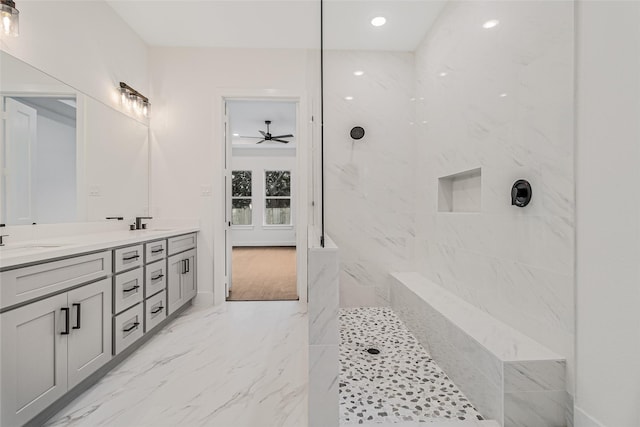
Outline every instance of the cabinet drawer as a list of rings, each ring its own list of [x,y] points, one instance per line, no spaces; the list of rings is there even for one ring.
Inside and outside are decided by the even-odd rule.
[[[147,298],[166,288],[166,277],[167,273],[166,268],[166,261],[163,260],[146,266],[145,269],[145,297]]]
[[[141,337],[143,336],[143,304],[139,304],[114,317],[113,332],[114,330],[114,355],[118,354]]]
[[[7,271],[0,273],[0,306],[4,308],[71,287],[86,282],[102,278],[111,274],[111,255],[109,251],[75,257],[58,261],[54,261]]]
[[[196,247],[196,233],[192,233],[190,234],[174,237],[168,239],[168,255],[172,255],[192,248]]]
[[[114,290],[113,294],[114,304],[114,313],[118,313],[143,300],[143,270],[140,268],[116,275],[114,279]]]
[[[118,249],[114,250],[114,272],[118,272],[133,268],[139,266],[143,265],[143,246],[142,244],[133,246]]]
[[[166,254],[166,240],[161,240],[157,241],[151,242],[145,244],[145,263],[150,263],[165,258]]]
[[[166,291],[163,291],[145,300],[145,332],[148,332],[166,318]]]

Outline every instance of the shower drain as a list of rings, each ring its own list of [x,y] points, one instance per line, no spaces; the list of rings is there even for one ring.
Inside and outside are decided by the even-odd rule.
[[[371,347],[366,350],[369,354],[376,355],[380,353],[380,350],[374,347]]]

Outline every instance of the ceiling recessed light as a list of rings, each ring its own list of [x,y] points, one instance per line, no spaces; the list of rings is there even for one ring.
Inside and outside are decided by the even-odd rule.
[[[508,94],[506,93],[501,93],[499,96],[502,98],[507,97]]]
[[[345,96],[344,99],[348,101],[350,101],[354,99],[353,96]]]
[[[234,133],[232,134],[234,137],[238,137],[240,135],[238,133]]]
[[[379,16],[381,17],[376,17],[371,20],[371,24],[376,27],[378,27],[383,26],[386,22],[386,18]]]
[[[409,99],[411,102],[415,102],[417,100],[415,99],[417,98],[413,97]]]
[[[499,26],[500,21],[496,19],[492,19],[492,20],[487,21],[483,24],[483,28],[486,29],[490,29],[496,27],[498,24]]]
[[[364,71],[358,70],[353,72],[354,76],[362,76],[364,75]]]
[[[444,77],[447,76],[448,73],[446,72],[440,72],[439,75],[440,77]]]

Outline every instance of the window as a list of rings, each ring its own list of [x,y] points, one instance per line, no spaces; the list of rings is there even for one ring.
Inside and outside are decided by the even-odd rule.
[[[291,175],[290,171],[265,171],[265,216],[264,220],[266,225],[291,225]]]
[[[252,225],[252,171],[232,171],[232,225]]]

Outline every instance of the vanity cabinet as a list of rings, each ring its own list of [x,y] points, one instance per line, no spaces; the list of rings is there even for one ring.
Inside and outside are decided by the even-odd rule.
[[[7,267],[0,272],[0,426],[20,426],[61,404],[63,396],[77,396],[83,388],[126,357],[125,349],[139,345],[145,335],[152,335],[169,315],[178,311],[196,295],[196,233],[188,233],[161,239],[133,241],[127,236],[125,246],[115,246],[96,252],[80,252],[66,257]]]
[[[73,387],[111,359],[111,280],[107,278],[0,314],[2,354],[0,365],[1,373],[1,426],[17,426],[25,423],[58,399]]]
[[[168,262],[167,294],[168,302],[168,314],[171,314],[196,295],[197,291],[196,276],[196,249],[191,249],[182,253],[169,257]]]

